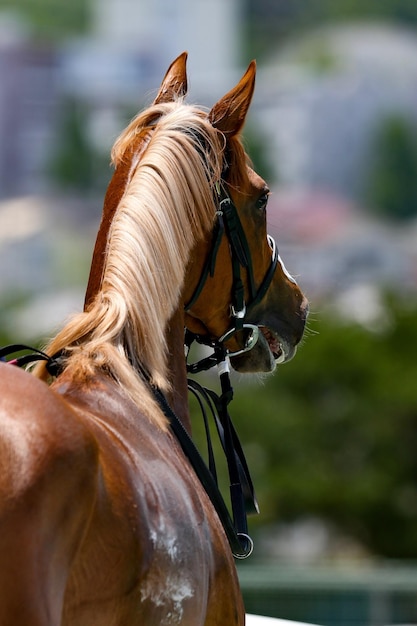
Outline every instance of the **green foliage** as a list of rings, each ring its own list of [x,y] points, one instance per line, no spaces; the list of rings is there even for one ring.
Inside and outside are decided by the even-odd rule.
[[[340,0],[336,3],[331,0],[317,0],[313,3],[317,8],[317,16],[330,19],[365,19],[370,18],[382,20],[386,19],[410,25],[410,23],[417,24],[417,8],[414,0],[378,0],[378,3],[373,0]]]
[[[86,0],[71,0],[71,2],[61,2],[57,0],[0,0],[0,10],[5,9],[15,11],[22,15],[30,23],[33,34],[39,41],[60,41],[63,36],[67,36],[74,35],[86,32],[89,24],[89,2]]]
[[[13,320],[16,313],[18,311],[27,304],[30,298],[29,295],[24,293],[12,291],[8,293],[3,293],[0,304],[0,347],[19,342],[19,337],[13,336],[10,330],[10,320]]]
[[[245,42],[246,46],[245,57],[250,56],[260,58],[275,49],[278,43],[282,43],[286,40],[309,29],[324,26],[330,23],[360,20],[370,20],[385,21],[413,28],[417,28],[417,3],[413,0],[314,0],[307,2],[300,0],[249,0]]]
[[[58,183],[64,187],[73,187],[81,190],[90,188],[92,184],[92,177],[93,157],[87,137],[87,111],[83,108],[81,104],[73,101],[68,101],[63,106],[61,128],[59,133],[60,139],[57,153],[51,165],[51,173],[53,177]]]
[[[51,179],[61,187],[81,192],[90,191],[97,188],[102,189],[106,182],[109,172],[108,156],[101,155],[93,148],[89,139],[89,112],[87,107],[80,102],[68,100],[62,104],[61,125],[57,133],[57,149],[49,168]]]
[[[383,333],[373,333],[353,324],[344,325],[332,319],[323,319],[315,327],[320,333],[307,338],[294,361],[284,366],[264,385],[254,384],[236,386],[231,412],[247,453],[261,507],[260,525],[314,515],[321,517],[358,539],[374,553],[390,557],[417,558],[417,386],[417,360],[414,355],[417,342],[417,308],[404,309],[394,302],[387,302],[393,324]]]
[[[379,215],[393,219],[406,219],[417,215],[417,140],[415,129],[406,119],[396,116],[392,116],[384,120],[377,132],[374,147],[374,161],[370,179],[369,204]]]
[[[268,182],[270,184],[277,181],[274,180],[273,168],[268,159],[268,149],[269,139],[253,129],[250,124],[245,127],[244,138],[245,148],[253,164],[254,170]]]

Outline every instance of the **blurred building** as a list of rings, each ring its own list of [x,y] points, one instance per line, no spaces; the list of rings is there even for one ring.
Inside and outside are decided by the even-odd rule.
[[[92,39],[95,45],[108,49],[110,54],[119,53],[132,54],[141,66],[142,75],[150,81],[147,86],[155,90],[155,82],[166,69],[170,62],[186,49],[189,53],[189,71],[192,86],[196,93],[215,97],[225,89],[229,89],[241,60],[241,46],[243,11],[243,3],[239,0],[204,0],[200,2],[192,0],[103,0],[92,0],[93,14],[93,28]]]
[[[0,17],[0,197],[7,197],[28,193],[43,193],[48,185],[45,166],[54,141],[54,121],[58,100],[56,77],[57,56],[54,50],[46,46],[34,46],[26,35],[24,25],[7,15]]]
[[[199,2],[184,0],[92,0],[92,32],[88,40],[72,42],[65,50],[64,67],[68,88],[92,100],[103,99],[111,103],[115,101],[136,103],[146,95],[154,93],[170,62],[185,50],[189,53],[188,67],[192,92],[195,99],[207,101],[214,99],[230,88],[239,70],[242,30],[242,3],[238,0],[206,0]]]
[[[48,190],[48,169],[58,138],[58,127],[62,125],[63,103],[65,99],[81,101],[90,111],[91,128],[86,131],[95,147],[107,154],[113,141],[125,122],[126,110],[131,115],[152,98],[170,62],[184,50],[188,50],[190,83],[193,99],[208,104],[230,88],[239,73],[240,42],[242,30],[242,3],[238,0],[206,0],[200,3],[189,0],[179,0],[174,3],[167,0],[92,0],[92,31],[87,38],[62,42],[61,46],[43,46],[34,43],[22,18],[9,12],[0,12],[0,198],[29,193],[42,193]]]
[[[269,230],[277,240],[280,252],[288,269],[299,281],[301,286],[313,301],[333,301],[341,299],[340,303],[344,308],[344,314],[357,317],[362,323],[373,322],[374,315],[379,315],[378,299],[380,291],[386,289],[400,294],[417,290],[417,220],[394,226],[369,217],[352,202],[341,196],[327,191],[297,188],[284,190],[279,188],[271,196],[268,209]],[[357,302],[362,309],[357,315]]]
[[[331,190],[349,198],[357,199],[363,192],[369,172],[375,133],[384,118],[392,114],[404,116],[413,125],[417,125],[417,34],[396,27],[363,24],[348,26],[343,25],[324,29],[291,43],[277,54],[263,67],[259,77],[257,99],[258,103],[257,120],[269,138],[270,162],[280,183],[294,187],[312,187]]]

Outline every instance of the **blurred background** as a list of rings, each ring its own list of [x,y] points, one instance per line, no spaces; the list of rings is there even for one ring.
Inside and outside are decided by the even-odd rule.
[[[115,137],[138,110],[150,103],[169,63],[185,49],[189,52],[190,100],[210,106],[238,80],[252,57],[258,61],[257,87],[245,134],[247,149],[273,191],[269,207],[270,230],[279,243],[280,253],[312,303],[309,330],[295,360],[267,381],[235,380],[236,394],[231,413],[246,450],[262,513],[249,523],[255,539],[255,555],[239,568],[248,611],[331,626],[404,624],[417,623],[417,6],[416,0],[104,0],[0,0],[0,344],[25,341],[41,345],[71,313],[81,309],[104,193],[111,174],[108,155]]]

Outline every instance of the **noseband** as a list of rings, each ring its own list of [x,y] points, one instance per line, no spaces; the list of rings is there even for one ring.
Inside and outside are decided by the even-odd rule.
[[[231,258],[233,279],[230,310],[233,324],[221,337],[207,343],[223,344],[229,340],[237,333],[242,330],[248,330],[244,348],[232,354],[236,356],[253,348],[258,338],[259,330],[257,326],[245,322],[248,313],[258,304],[262,301],[272,281],[279,258],[278,250],[273,236],[267,235],[269,245],[271,249],[271,263],[267,272],[259,287],[256,286],[250,248],[236,208],[223,185],[216,183],[216,190],[219,204],[216,213],[217,218],[214,229],[212,246],[201,275],[200,279],[190,300],[185,307],[185,311],[189,312],[200,296],[208,277],[214,277],[217,254],[224,234],[228,239]],[[249,290],[249,300],[245,302],[245,290],[241,275],[242,268],[247,271]],[[205,343],[200,337],[200,343]]]

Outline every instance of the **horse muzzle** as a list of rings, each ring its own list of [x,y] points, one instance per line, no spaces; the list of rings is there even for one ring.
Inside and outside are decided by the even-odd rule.
[[[277,365],[282,364],[290,360],[295,354],[296,350],[296,346],[291,346],[289,342],[279,337],[269,329],[265,327],[259,327],[257,342],[248,350],[230,354],[230,361],[234,370],[243,373],[272,373],[275,369]]]
[[[297,329],[290,330],[287,324],[278,324],[279,330],[272,330],[272,324],[245,324],[245,328],[256,329],[250,332],[250,336],[246,338],[246,343],[240,351],[231,351],[229,354],[232,367],[237,371],[244,373],[272,373],[277,366],[288,362],[295,356],[298,345],[303,335],[305,324],[308,314],[308,301],[304,299],[299,311]]]

